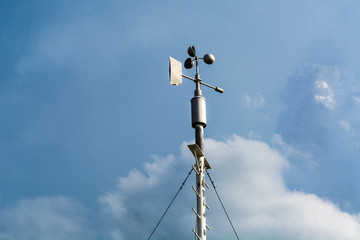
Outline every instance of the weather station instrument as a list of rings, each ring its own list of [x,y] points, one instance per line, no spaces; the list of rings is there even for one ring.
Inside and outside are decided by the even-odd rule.
[[[192,208],[196,216],[196,223],[197,229],[192,231],[199,240],[206,240],[206,232],[210,229],[206,223],[206,208],[208,208],[205,198],[205,187],[208,186],[205,181],[205,170],[211,168],[204,154],[204,129],[207,125],[206,112],[206,99],[202,96],[202,92],[199,85],[203,85],[211,88],[220,93],[224,93],[222,88],[212,86],[202,81],[199,72],[199,60],[202,59],[207,64],[213,64],[215,61],[215,57],[211,54],[207,54],[202,58],[197,56],[194,45],[188,48],[188,54],[190,57],[185,60],[184,67],[187,69],[191,69],[194,65],[195,61],[196,70],[195,79],[182,74],[181,63],[170,56],[169,70],[170,84],[173,85],[178,85],[182,83],[182,77],[191,80],[195,83],[196,88],[194,92],[194,96],[191,100],[191,108],[192,126],[195,130],[195,144],[189,145],[188,146],[195,158],[196,165],[195,169],[196,177],[196,190],[193,186],[193,189],[196,195],[197,203],[197,209]]]
[[[177,192],[155,228],[149,236],[148,240],[150,239],[175,199],[187,180],[190,174],[194,171],[196,174],[196,187],[193,186],[192,188],[196,196],[196,209],[192,208],[196,219],[196,227],[192,230],[195,236],[199,240],[206,240],[207,231],[211,229],[206,223],[206,211],[209,207],[205,199],[205,189],[210,187],[205,180],[205,173],[207,173],[213,187],[231,225],[238,240],[239,239],[228,215],[208,171],[211,167],[204,153],[204,129],[207,125],[206,112],[206,99],[202,96],[201,85],[211,88],[220,93],[224,92],[223,88],[213,86],[204,82],[200,77],[199,70],[199,60],[203,60],[207,64],[212,65],[215,61],[215,57],[211,54],[207,54],[202,57],[197,56],[194,46],[190,46],[187,52],[190,57],[185,60],[184,65],[185,69],[191,69],[195,66],[195,76],[194,78],[187,76],[182,73],[182,63],[174,58],[170,57],[169,64],[169,79],[171,85],[178,85],[182,84],[182,79],[185,78],[194,82],[195,86],[194,96],[191,100],[191,110],[192,126],[195,130],[195,144],[188,145],[188,147],[192,153],[195,159],[195,163]]]

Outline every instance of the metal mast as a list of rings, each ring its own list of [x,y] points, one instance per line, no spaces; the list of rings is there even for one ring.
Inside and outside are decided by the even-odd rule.
[[[192,126],[195,130],[195,144],[199,147],[202,152],[204,152],[204,129],[206,126],[206,99],[202,96],[202,92],[200,88],[200,83],[201,81],[199,73],[198,62],[198,56],[195,57],[196,63],[196,73],[195,77],[196,83],[196,89],[194,92],[194,96],[191,100]],[[197,156],[196,166],[197,170],[196,179],[197,213],[196,219],[197,223],[197,237],[200,240],[206,240],[206,210],[205,206],[207,206],[205,199],[205,177],[204,173],[205,171],[204,154],[199,155],[201,156]]]
[[[193,67],[195,60],[196,70],[195,79],[182,74],[181,63],[170,57],[170,67],[169,71],[170,75],[170,84],[174,85],[178,85],[182,83],[181,77],[184,77],[195,82],[195,87],[194,96],[191,100],[191,106],[192,126],[195,130],[195,144],[187,145],[195,157],[196,165],[194,169],[196,173],[196,190],[193,186],[193,189],[196,195],[197,209],[192,208],[196,216],[196,230],[192,230],[198,240],[206,240],[206,231],[211,229],[206,225],[206,208],[209,209],[209,208],[205,200],[205,186],[208,187],[205,181],[205,169],[209,169],[211,168],[207,160],[204,155],[204,129],[207,125],[206,118],[206,99],[202,96],[202,92],[200,88],[201,84],[211,88],[218,92],[222,93],[223,89],[204,83],[200,77],[199,71],[198,60],[203,59],[205,63],[210,64],[214,63],[215,57],[211,54],[206,54],[203,58],[199,58],[196,54],[194,46],[189,46],[188,53],[191,58],[186,59],[184,66],[187,70]]]

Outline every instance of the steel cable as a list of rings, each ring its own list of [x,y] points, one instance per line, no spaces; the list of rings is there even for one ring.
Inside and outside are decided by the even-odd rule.
[[[175,195],[165,211],[157,224],[151,233],[148,239],[149,240],[150,240],[150,239],[154,233],[164,217],[174,201],[181,190],[185,184],[188,178],[191,174],[193,170],[193,167],[189,172],[187,176],[183,182],[181,186]]]
[[[239,238],[235,229],[228,214],[220,197],[217,191],[213,181],[208,171],[206,170],[208,169],[205,169],[208,176],[215,191],[218,198],[225,213],[232,228],[235,234],[237,239],[239,240]]]

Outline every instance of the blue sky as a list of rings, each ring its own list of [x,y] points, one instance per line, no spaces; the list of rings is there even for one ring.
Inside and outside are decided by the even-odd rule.
[[[205,129],[205,154],[213,167],[211,171],[242,239],[360,239],[360,187],[357,176],[360,150],[360,117],[359,48],[360,36],[358,31],[360,3],[356,1],[210,1],[7,1],[0,1],[0,219],[0,239],[143,239],[147,237],[194,162],[185,145],[193,142],[194,134],[190,120],[190,102],[195,85],[186,79],[178,88],[168,84],[168,63],[170,55],[182,62],[187,58],[187,47],[194,45],[199,55],[210,53],[215,55],[216,61],[212,66],[200,63],[200,76],[208,83],[225,88],[221,95],[209,89],[202,89],[207,101],[208,125]],[[166,239],[175,234],[180,238],[193,237],[191,231],[195,221],[191,208],[196,205],[192,191],[193,175],[154,237],[158,239]],[[207,196],[212,208],[208,213],[209,237],[231,239],[233,235],[213,193],[210,189]],[[193,70],[183,70],[184,74],[194,76]]]

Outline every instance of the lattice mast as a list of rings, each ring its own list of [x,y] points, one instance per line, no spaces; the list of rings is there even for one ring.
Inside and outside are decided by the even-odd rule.
[[[192,80],[195,84],[196,88],[194,92],[194,96],[191,100],[191,106],[192,126],[195,130],[195,144],[189,145],[188,146],[195,158],[196,164],[194,169],[196,173],[196,188],[192,187],[196,195],[197,208],[193,210],[196,216],[196,228],[193,232],[198,240],[206,240],[206,232],[210,229],[206,223],[206,209],[209,209],[205,199],[205,187],[209,187],[205,180],[205,170],[211,168],[204,155],[204,129],[207,125],[206,116],[206,99],[202,96],[202,92],[200,88],[200,84],[211,88],[218,92],[222,93],[223,89],[204,83],[200,77],[199,71],[198,60],[203,59],[205,63],[210,64],[214,63],[215,57],[211,54],[206,54],[203,58],[199,58],[196,54],[194,46],[189,46],[188,53],[191,58],[186,59],[184,66],[187,69],[192,68],[195,61],[196,67],[195,79],[182,74],[182,64],[176,60],[170,57],[170,67],[169,71],[170,77],[170,84],[175,85],[180,85],[182,82],[182,77]]]

